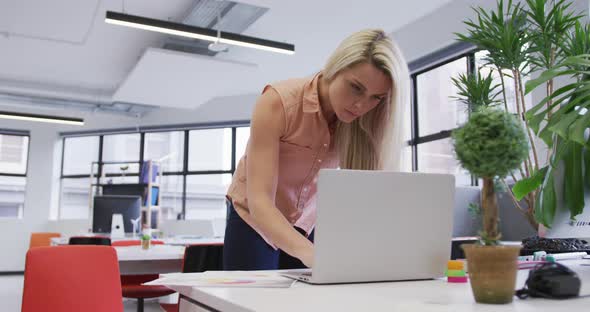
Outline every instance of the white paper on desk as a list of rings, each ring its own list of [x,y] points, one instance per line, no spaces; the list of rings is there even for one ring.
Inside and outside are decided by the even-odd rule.
[[[162,274],[160,278],[143,284],[146,285],[181,286],[204,287],[217,287],[270,288],[289,288],[294,282],[294,280],[280,276],[275,272],[253,271],[210,271],[201,273],[180,273]]]

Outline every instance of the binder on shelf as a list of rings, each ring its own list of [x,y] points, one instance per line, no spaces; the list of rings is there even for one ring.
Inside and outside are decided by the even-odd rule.
[[[155,162],[148,161],[144,161],[142,164],[141,168],[140,177],[139,179],[140,183],[150,183],[149,178],[149,174],[150,162],[151,162],[151,168],[152,174],[151,172],[152,179],[151,183],[155,183],[156,182],[156,178],[158,175],[159,168],[158,164],[154,163]]]

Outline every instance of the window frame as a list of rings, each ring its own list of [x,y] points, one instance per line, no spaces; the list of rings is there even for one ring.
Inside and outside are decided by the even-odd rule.
[[[0,177],[19,177],[25,179],[25,188],[24,193],[25,193],[23,202],[23,206],[16,217],[4,217],[0,218],[1,219],[21,219],[24,215],[24,207],[26,203],[26,188],[28,171],[29,167],[29,163],[31,151],[30,145],[31,139],[30,132],[26,131],[13,130],[5,129],[0,129],[0,135],[5,135],[16,136],[27,137],[27,148],[25,169],[24,173],[18,173],[0,172]]]
[[[23,174],[17,173],[1,172],[0,170],[0,176],[17,177],[22,177],[26,178],[28,173],[30,156],[30,140],[31,142],[30,134],[29,132],[21,131],[14,131],[10,130],[0,129],[0,135],[5,135],[16,136],[27,137],[27,154],[26,158],[25,171]]]
[[[141,165],[144,161],[146,133],[182,132],[184,136],[183,159],[182,170],[162,172],[162,176],[182,176],[183,185],[182,188],[182,206],[181,219],[185,219],[186,214],[187,188],[187,177],[195,175],[230,174],[233,176],[236,169],[236,158],[237,160],[236,150],[237,128],[245,127],[249,127],[251,123],[241,122],[212,126],[198,126],[180,129],[163,129],[139,131],[140,136],[139,159],[138,164]],[[231,135],[232,139],[231,146],[231,166],[229,170],[188,170],[189,164],[190,139],[189,136],[190,131],[208,130],[211,129],[231,129]],[[66,139],[74,137],[89,136],[99,136],[98,161],[98,166],[95,179],[97,184],[102,173],[105,163],[102,158],[102,154],[104,146],[104,135],[123,134],[130,132],[110,133],[86,133],[78,135],[72,135],[62,134],[62,143],[60,181],[64,179],[86,178],[90,178],[90,174],[64,174],[64,160]],[[106,173],[105,177],[120,177],[124,175],[119,173]],[[139,176],[139,173],[126,173],[126,177]]]
[[[420,91],[418,84],[418,76],[441,67],[462,58],[466,58],[466,72],[469,74],[474,74],[478,71],[475,65],[475,54],[479,50],[471,46],[466,46],[463,44],[455,44],[439,51],[410,63],[411,97],[411,110],[410,114],[411,118],[411,138],[407,143],[411,150],[412,158],[412,171],[416,172],[420,170],[418,151],[419,145],[450,138],[452,133],[456,128],[442,130],[436,133],[421,136],[419,130],[419,106],[418,95]],[[478,179],[471,175],[471,182],[470,186],[478,186]],[[455,53],[458,49],[461,53]],[[412,71],[412,67],[418,68]]]

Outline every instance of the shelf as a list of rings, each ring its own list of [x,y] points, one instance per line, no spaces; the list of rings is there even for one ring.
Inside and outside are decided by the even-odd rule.
[[[136,161],[101,161],[103,162],[93,161],[91,163],[92,165],[97,164],[109,165],[116,164],[140,164],[140,161],[138,160]]]

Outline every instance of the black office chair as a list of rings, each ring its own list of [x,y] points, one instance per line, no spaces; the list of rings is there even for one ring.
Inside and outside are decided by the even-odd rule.
[[[223,244],[213,244],[209,245],[189,245],[185,247],[185,251],[182,270],[183,273],[190,273],[222,270],[223,254]],[[160,307],[167,312],[179,312],[179,304],[172,304],[160,303]]]
[[[69,245],[105,245],[110,246],[111,242],[110,238],[101,236],[75,236],[69,238]]]
[[[473,244],[477,242],[479,240],[466,238],[467,239],[453,239],[451,243],[451,260],[461,259],[465,259],[465,255],[463,250],[460,245],[467,244]]]
[[[210,245],[192,245],[186,246],[183,264],[183,273],[188,273],[210,271],[214,271],[223,270],[222,266],[223,256],[223,244],[212,244]]]

